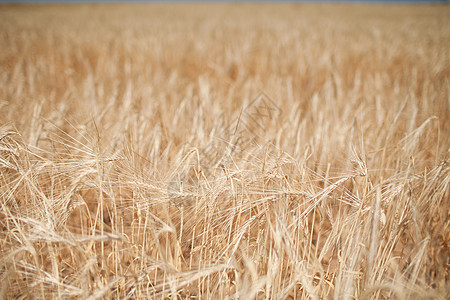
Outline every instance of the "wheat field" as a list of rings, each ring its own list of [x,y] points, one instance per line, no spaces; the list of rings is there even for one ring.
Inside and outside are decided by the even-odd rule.
[[[0,299],[448,299],[450,292],[449,278],[450,120],[450,5],[316,4],[220,4],[0,5]]]

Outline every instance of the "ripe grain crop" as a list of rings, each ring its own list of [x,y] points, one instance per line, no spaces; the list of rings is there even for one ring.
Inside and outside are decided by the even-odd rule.
[[[450,139],[450,5],[183,4],[87,5],[0,5],[0,299],[412,299],[448,299]]]

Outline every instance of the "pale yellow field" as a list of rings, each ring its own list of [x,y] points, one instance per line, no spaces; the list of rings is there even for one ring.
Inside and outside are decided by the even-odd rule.
[[[448,299],[450,292],[449,278],[450,118],[450,5],[428,5],[184,4],[154,5],[1,5],[0,15],[0,299],[427,299]]]

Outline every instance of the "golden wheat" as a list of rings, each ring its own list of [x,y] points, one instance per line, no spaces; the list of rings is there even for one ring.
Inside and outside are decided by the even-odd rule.
[[[450,94],[450,7],[446,5],[406,5],[206,4],[150,5],[0,5],[0,250],[0,299],[51,298],[112,299],[164,298],[197,299],[375,299],[448,298]]]

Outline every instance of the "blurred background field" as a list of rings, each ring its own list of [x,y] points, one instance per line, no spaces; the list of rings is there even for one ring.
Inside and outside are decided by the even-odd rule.
[[[428,298],[446,299],[449,295],[448,272],[449,255],[450,43],[450,5],[318,4],[209,4],[166,4],[0,5],[0,298],[177,299],[352,299]]]

